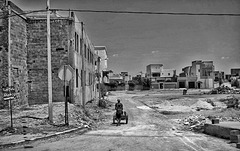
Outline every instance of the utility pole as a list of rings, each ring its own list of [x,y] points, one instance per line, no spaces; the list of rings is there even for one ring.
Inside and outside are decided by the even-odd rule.
[[[68,103],[67,96],[68,98],[67,93],[68,93],[66,87],[66,72],[67,68],[65,64],[64,66],[64,71],[63,69],[64,77],[64,87],[65,101],[65,125],[69,125],[68,114]]]
[[[8,5],[8,85],[10,88],[11,84],[11,66],[12,68],[11,59],[11,17],[10,19],[11,12],[11,8],[9,4]]]
[[[98,62],[97,60],[98,64],[97,68],[98,72],[98,84],[99,98],[99,102],[100,104],[101,96],[101,88],[100,75],[101,75],[100,72],[100,65],[101,59],[98,55],[98,60],[97,58]]]
[[[81,48],[82,54],[82,81],[83,79],[82,84],[83,84],[82,87],[82,96],[83,108],[85,108],[85,101],[86,85],[86,78],[85,63],[85,48],[86,50],[84,42],[84,38],[83,33],[84,35],[84,29],[83,25],[84,25],[82,21],[81,23],[81,34],[82,44]]]
[[[11,7],[9,3],[8,4],[8,87],[10,88],[12,86],[11,75],[12,70],[11,55],[11,42],[12,44],[11,37],[11,17],[10,19],[11,11]],[[13,128],[12,112],[12,101],[10,98],[9,103],[9,107],[11,119],[11,128]]]
[[[50,26],[50,0],[47,0],[47,9],[46,7],[47,11],[47,48],[48,64],[48,104],[49,102],[48,107],[49,120],[52,124],[53,120],[53,113],[52,96],[52,78],[51,61],[51,47]]]

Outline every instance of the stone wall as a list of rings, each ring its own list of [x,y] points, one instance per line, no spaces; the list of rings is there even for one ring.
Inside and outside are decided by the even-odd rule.
[[[20,9],[12,3],[10,1],[9,3],[11,7],[11,15],[15,15],[10,18],[10,23],[11,21],[10,28],[10,41],[11,39],[10,48],[10,55],[12,67],[11,70],[11,85],[15,87],[16,91],[16,96],[14,102],[13,100],[13,105],[16,106],[24,106],[28,104],[27,98],[28,94],[27,77],[27,55],[26,46],[27,42],[26,29],[26,20],[23,18],[15,14],[17,14],[22,13],[21,9]],[[8,85],[8,57],[9,53],[8,46],[8,25],[9,27],[7,15],[8,13],[7,6],[4,1],[0,1],[2,10],[4,14],[5,17],[1,20],[0,39],[0,48],[1,46],[0,55],[0,80],[1,88]],[[0,93],[1,103],[3,98],[2,94],[2,90]]]
[[[45,19],[29,19],[28,22],[28,56],[29,92],[29,104],[39,104],[48,102],[48,82],[47,49],[47,25]],[[58,77],[58,71],[61,66],[68,63],[68,45],[69,23],[69,19],[51,19],[51,53],[52,59],[51,57],[52,63],[52,82],[53,100],[54,102],[59,101],[64,101],[63,90],[63,82]]]
[[[4,6],[5,5],[5,1],[3,0],[0,1],[1,13],[3,13],[4,18],[3,16],[0,20],[0,90],[0,108],[5,108],[8,106],[8,102],[4,102],[3,99],[2,87],[4,87],[8,85],[8,42],[8,20],[6,16],[8,12]]]
[[[20,106],[23,106],[28,105],[28,85],[27,80],[28,82],[27,62],[27,40],[26,21],[24,18],[17,16],[13,16],[15,17],[11,17],[11,26],[10,35],[11,43],[10,47],[11,51],[11,60],[12,68],[11,72],[12,84],[15,87],[16,95],[14,103]],[[11,13],[14,14],[16,13]]]

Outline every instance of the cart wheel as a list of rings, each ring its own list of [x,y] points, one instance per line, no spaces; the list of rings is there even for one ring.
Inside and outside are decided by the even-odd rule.
[[[128,115],[126,118],[126,124],[128,124]]]

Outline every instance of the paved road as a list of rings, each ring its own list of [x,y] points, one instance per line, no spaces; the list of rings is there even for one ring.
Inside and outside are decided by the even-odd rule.
[[[197,134],[190,132],[186,132],[178,131],[165,116],[160,114],[154,110],[146,106],[137,100],[131,97],[137,94],[128,94],[124,92],[115,92],[115,95],[109,97],[109,100],[116,102],[116,98],[121,98],[124,108],[127,112],[129,116],[129,123],[118,126],[112,124],[112,117],[113,111],[108,113],[110,119],[97,130],[90,131],[82,135],[76,135],[72,137],[68,138],[61,139],[57,141],[51,142],[36,142],[32,144],[33,148],[28,149],[24,149],[22,146],[10,149],[11,150],[18,150],[23,151],[27,150],[42,151],[55,151],[59,150],[76,151],[135,151],[149,151],[193,151],[218,150],[227,151],[236,150],[236,148],[227,144],[224,140],[211,137],[201,134]],[[138,94],[139,95],[145,95],[143,94]]]

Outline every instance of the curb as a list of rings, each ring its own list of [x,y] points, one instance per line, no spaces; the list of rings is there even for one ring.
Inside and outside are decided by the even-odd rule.
[[[83,127],[80,127],[71,129],[61,132],[59,132],[52,134],[40,137],[33,138],[29,139],[22,140],[14,142],[3,144],[0,145],[0,149],[6,147],[8,147],[18,145],[25,143],[29,143],[30,142],[39,140],[53,137],[60,135],[69,133],[74,132],[80,130],[81,130],[80,134],[82,134],[88,131],[90,129]]]

